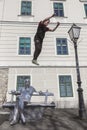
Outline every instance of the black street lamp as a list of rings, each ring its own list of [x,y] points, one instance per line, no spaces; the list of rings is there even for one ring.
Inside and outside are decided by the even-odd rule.
[[[78,90],[78,95],[79,109],[79,117],[82,119],[86,119],[87,118],[86,113],[86,111],[84,103],[83,93],[83,89],[81,87],[81,82],[82,84],[81,79],[79,65],[78,55],[77,48],[77,40],[79,39],[81,27],[76,26],[78,25],[73,24],[69,30],[68,32],[70,37],[71,41],[73,41],[74,45],[75,53],[76,69],[77,75],[77,81],[78,87],[77,92]]]

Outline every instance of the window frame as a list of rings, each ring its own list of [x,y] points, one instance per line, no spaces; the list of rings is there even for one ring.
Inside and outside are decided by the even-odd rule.
[[[59,16],[57,15],[54,17],[64,18],[65,17],[64,4],[63,2],[54,1],[53,4],[53,12],[55,13],[54,9],[54,5],[55,3],[60,4],[62,4],[63,8],[63,16]]]
[[[66,75],[64,74],[60,74],[56,76],[58,77],[57,80],[58,78],[59,88],[59,92],[60,98],[73,98],[74,97],[74,93],[73,82],[72,83],[73,79],[72,81],[72,75],[68,74]],[[60,88],[59,77],[62,76],[70,76],[71,78],[71,84],[72,96],[61,96],[61,92]],[[67,91],[65,92],[67,93]],[[66,95],[67,95],[68,94],[66,94]]]
[[[34,16],[32,14],[32,10],[33,6],[32,5],[33,5],[31,0],[25,0],[21,0],[20,5],[20,15],[17,16],[32,16]],[[25,14],[23,15],[22,12],[22,3],[23,1],[26,2],[31,2],[31,13],[30,15]]]
[[[85,8],[85,5],[87,5],[86,3],[84,3],[84,7],[85,17],[87,17],[87,12]]]
[[[21,37],[17,37],[19,38],[18,43],[18,56],[31,56],[32,49],[31,44],[32,40],[31,37],[25,36],[19,36]],[[20,50],[20,38],[30,38],[30,54],[19,54]]]
[[[21,76],[29,76],[30,78],[30,85],[32,85],[32,78],[31,74],[17,74],[16,77],[16,90],[18,90],[17,86],[18,88],[17,84],[18,86],[17,80],[18,75],[19,76],[23,77]]]
[[[69,49],[68,45],[67,38],[62,38],[56,37],[56,41],[55,39],[56,43],[56,56],[68,56],[69,54]],[[67,49],[67,54],[58,54],[57,51],[57,39],[66,39],[66,41],[67,47],[66,45]]]

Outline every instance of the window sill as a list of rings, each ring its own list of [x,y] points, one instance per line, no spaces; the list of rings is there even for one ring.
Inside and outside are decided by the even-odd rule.
[[[20,17],[34,17],[34,15],[17,15]]]
[[[32,55],[33,54],[26,55],[28,54],[24,55],[26,54],[22,55],[23,54],[17,54],[17,56],[22,57],[31,57]]]
[[[81,2],[87,2],[87,0],[78,0]]]
[[[52,1],[67,1],[65,0],[49,0]]]
[[[73,98],[73,96],[60,96],[60,98]]]
[[[82,17],[85,19],[87,19],[87,17]]]
[[[61,18],[59,19],[63,18],[61,19],[65,18],[69,18],[65,16],[62,17],[56,16],[53,17],[56,18]]]
[[[54,56],[59,57],[69,57],[70,55],[69,54],[65,55],[61,55],[57,54]]]

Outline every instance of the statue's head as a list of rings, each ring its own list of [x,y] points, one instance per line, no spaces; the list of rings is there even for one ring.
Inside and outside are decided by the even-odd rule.
[[[27,79],[25,81],[25,87],[29,87],[30,85],[30,81],[31,80]]]

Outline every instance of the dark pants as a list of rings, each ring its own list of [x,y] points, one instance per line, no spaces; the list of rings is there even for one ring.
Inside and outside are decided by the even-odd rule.
[[[34,40],[35,44],[35,49],[34,53],[33,60],[37,60],[37,59],[41,52],[42,48],[42,42],[38,39],[36,39]]]

